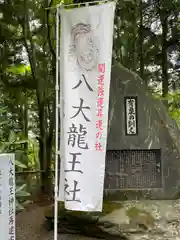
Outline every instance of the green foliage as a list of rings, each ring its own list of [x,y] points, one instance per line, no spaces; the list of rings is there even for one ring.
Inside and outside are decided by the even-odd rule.
[[[173,119],[174,119],[179,127],[180,127],[180,93],[179,91],[175,91],[177,92],[169,93],[166,97],[162,97],[160,94],[156,93],[153,94],[154,98],[162,101],[168,101],[169,107],[169,114],[172,118]]]
[[[178,91],[175,92],[171,94],[170,93],[169,100],[169,113],[172,118],[176,121],[179,127],[180,127],[180,92]]]
[[[16,171],[19,170],[26,170],[28,166],[29,160],[28,162],[28,157],[25,152],[26,151],[22,150],[22,145],[28,142],[28,140],[23,138],[21,133],[16,134],[15,132],[11,130],[9,131],[9,135],[7,139],[3,139],[4,134],[3,133],[3,129],[6,127],[4,126],[9,124],[8,120],[1,122],[0,127],[1,127],[0,136],[1,141],[0,142],[0,153],[14,153],[15,155],[15,167]],[[20,210],[23,209],[23,203],[28,199],[30,195],[28,191],[27,186],[26,184],[22,183],[22,181],[17,181],[16,179],[16,210]],[[0,113],[7,113],[7,109],[6,108],[2,108],[1,110],[0,108]]]
[[[30,73],[31,71],[31,70],[30,66],[27,66],[23,64],[19,64],[11,66],[7,69],[7,72],[12,74],[19,75],[25,75],[26,73]]]

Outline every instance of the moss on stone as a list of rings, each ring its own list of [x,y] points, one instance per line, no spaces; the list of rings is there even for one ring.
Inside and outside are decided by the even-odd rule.
[[[138,208],[134,206],[135,207],[131,207],[128,209],[126,211],[127,216],[130,218],[131,223],[137,224],[139,225],[143,225],[148,228],[148,227],[152,226],[150,227],[154,226],[155,222],[155,220],[153,216],[148,211],[141,209]]]
[[[103,216],[108,214],[114,211],[114,210],[119,209],[123,207],[122,203],[115,202],[105,201],[103,203],[103,209],[102,214]]]

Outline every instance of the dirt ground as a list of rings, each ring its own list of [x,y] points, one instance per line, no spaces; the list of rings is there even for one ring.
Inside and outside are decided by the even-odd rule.
[[[32,206],[28,208],[22,212],[17,215],[16,220],[16,240],[53,240],[53,231],[49,232],[43,227],[44,221],[44,208],[46,207],[42,206],[32,205]],[[92,238],[88,238],[80,236],[70,235],[59,235],[57,240],[92,240]]]

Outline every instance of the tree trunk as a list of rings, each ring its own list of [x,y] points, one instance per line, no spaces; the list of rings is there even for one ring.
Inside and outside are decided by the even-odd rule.
[[[41,177],[41,190],[42,194],[49,195],[51,195],[52,191],[52,185],[51,168],[52,150],[52,144],[48,145],[47,142],[42,142],[39,138],[39,157],[40,161]]]
[[[148,80],[144,78],[144,51],[143,47],[144,41],[143,26],[143,5],[142,0],[140,2],[139,8],[140,10],[140,21],[139,36],[139,53],[140,69],[140,75],[141,77],[144,81],[146,86],[148,85],[147,81]]]
[[[132,61],[132,70],[135,72],[137,72],[137,40],[138,26],[137,28],[138,22],[138,7],[137,0],[135,0],[134,3],[134,12],[133,27],[133,34],[134,32],[133,46]]]
[[[47,93],[49,77],[51,70],[53,71],[53,82],[55,79],[55,59],[56,57],[51,43],[50,34],[50,24],[48,24],[48,20],[46,17],[46,13],[48,18],[49,10],[44,12],[44,27],[47,31],[47,36],[45,36],[44,48],[44,52],[51,50],[50,51],[52,56],[48,60],[54,59],[52,61],[52,69],[47,69],[45,65],[43,69],[46,69],[44,76],[39,76],[38,70],[38,66],[36,63],[36,49],[31,33],[29,22],[29,16],[28,1],[24,0],[24,6],[25,14],[23,20],[19,19],[21,25],[23,30],[23,34],[24,44],[28,54],[29,60],[31,66],[32,76],[34,82],[36,86],[36,95],[38,108],[39,122],[39,127],[40,133],[38,138],[39,144],[39,157],[41,173],[41,187],[42,193],[48,194],[51,192],[52,180],[50,176],[51,172],[52,148],[53,140],[54,120],[54,116],[47,116],[47,104],[51,105],[52,101],[48,99],[49,95]],[[48,1],[46,0],[43,7],[44,9],[48,5]],[[49,49],[47,48],[47,44],[46,37],[47,37],[48,41]],[[51,4],[54,2],[51,0]],[[46,23],[47,21],[47,27]],[[50,122],[50,124],[47,123]]]
[[[168,94],[169,86],[168,69],[168,65],[167,48],[167,43],[168,25],[168,19],[167,15],[165,11],[163,11],[160,15],[162,27],[162,54],[161,52],[162,58],[162,94],[163,98],[166,98]],[[168,100],[164,100],[164,105],[168,107]]]
[[[21,130],[26,140],[28,139],[28,108],[27,99],[28,98],[24,97],[25,95],[25,91],[24,89],[23,96],[24,94],[23,99],[21,99],[21,103],[22,101],[24,102],[20,104],[18,118],[19,118],[19,122]],[[28,142],[27,142],[23,144],[22,144],[24,149],[24,153],[27,157],[28,153]]]
[[[50,173],[51,175],[51,164],[52,146],[52,142],[47,141],[48,137],[47,124],[47,119],[45,115],[45,106],[44,102],[41,102],[40,104],[40,97],[39,95],[40,93],[37,89],[37,95],[39,111],[39,125],[40,131],[39,146],[39,158],[40,162],[41,178],[41,190],[43,194],[50,194],[52,189],[51,190],[52,183]]]
[[[24,132],[26,140],[28,139],[28,101],[27,103],[28,99],[26,98],[25,97],[24,110]],[[28,155],[28,143],[27,141],[24,145],[24,149],[26,154]]]

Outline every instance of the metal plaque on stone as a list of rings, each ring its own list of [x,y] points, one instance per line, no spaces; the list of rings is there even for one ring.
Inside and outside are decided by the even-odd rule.
[[[162,188],[162,177],[161,154],[161,149],[151,149],[149,150],[108,150],[106,156],[106,164],[105,185],[105,189],[116,190],[127,189],[138,189],[142,190],[143,189]]]
[[[137,109],[137,96],[127,96],[129,97],[124,97],[124,104],[125,110],[124,108],[125,114],[125,134],[128,135],[137,135],[138,133],[138,126]]]

